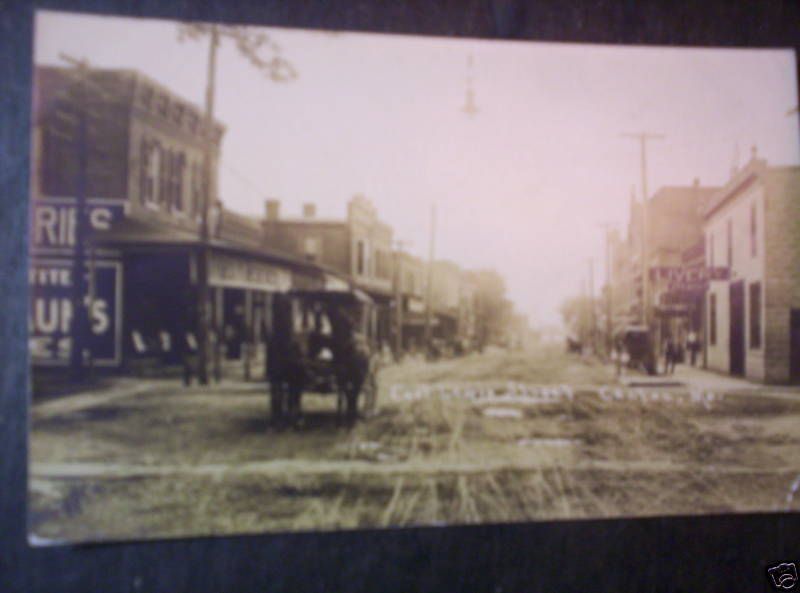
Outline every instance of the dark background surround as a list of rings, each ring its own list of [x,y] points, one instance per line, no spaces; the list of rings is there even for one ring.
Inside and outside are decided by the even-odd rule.
[[[800,7],[795,2],[763,1],[549,0],[382,0],[255,0],[190,2],[186,0],[68,0],[28,3],[0,0],[0,277],[0,575],[0,592],[175,592],[313,591],[578,592],[718,591],[727,593],[769,591],[765,568],[780,561],[800,561],[800,515],[781,514],[556,522],[510,525],[213,538],[137,543],[30,548],[26,542],[27,245],[27,211],[32,25],[35,7],[120,15],[241,22],[279,26],[485,38],[667,45],[800,47]]]

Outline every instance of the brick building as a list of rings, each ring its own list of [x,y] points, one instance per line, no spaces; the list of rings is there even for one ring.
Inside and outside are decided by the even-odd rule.
[[[723,266],[729,269],[729,279],[712,281],[706,297],[707,323],[706,358],[708,368],[770,383],[800,382],[800,239],[800,167],[772,167],[754,154],[750,162],[733,176],[729,181],[709,202],[704,212],[705,257],[707,267]]]
[[[649,281],[647,306],[651,312],[650,327],[656,351],[660,353],[661,342],[669,337],[680,343],[685,342],[687,335],[700,318],[705,285],[703,280],[691,283],[684,281],[688,274],[693,279],[704,276],[705,269],[688,271],[698,263],[691,253],[702,241],[703,211],[707,203],[719,188],[701,186],[697,179],[689,186],[666,186],[659,189],[647,202],[647,238],[645,251],[642,244],[643,211],[641,202],[632,197],[626,239],[612,234],[609,239],[611,252],[612,278],[611,292],[614,304],[614,324],[617,331],[626,325],[641,324],[644,319],[643,302],[642,257],[645,258]]]
[[[470,270],[468,274],[475,289],[475,345],[480,349],[493,345],[502,346],[508,344],[508,333],[511,316],[513,312],[513,305],[506,297],[506,291],[505,280],[495,271],[490,269]]]
[[[706,203],[719,188],[702,186],[696,178],[691,186],[669,186],[659,189],[648,202],[648,267],[650,275],[649,296],[655,329],[655,342],[659,347],[665,338],[671,338],[680,344],[684,344],[690,329],[690,320],[698,316],[697,307],[702,304],[702,295],[705,288],[703,280],[693,284],[686,281],[684,255],[702,239],[702,213]]]
[[[33,109],[30,276],[30,346],[33,365],[44,367],[64,367],[71,362],[74,343],[82,343],[78,360],[97,368],[126,369],[145,359],[155,364],[175,364],[197,334],[197,280],[201,249],[208,253],[207,268],[211,302],[211,334],[229,343],[228,356],[242,357],[242,345],[257,338],[255,331],[268,316],[270,295],[300,284],[325,284],[326,274],[316,265],[261,246],[260,224],[225,209],[217,193],[218,166],[224,127],[216,121],[206,130],[202,110],[141,73],[130,70],[87,70],[84,76],[71,69],[40,67],[35,70]],[[200,240],[199,220],[208,199],[210,242],[204,245]],[[203,161],[207,138],[211,140],[211,183],[205,184]],[[79,123],[84,114],[88,121],[86,139],[82,142]],[[81,155],[85,155],[86,177],[80,175]],[[84,306],[87,322],[76,321]]]
[[[395,288],[402,308],[401,318],[402,322],[402,348],[404,352],[417,352],[422,350],[425,336],[427,285],[427,268],[422,259],[402,251],[396,254],[397,260],[396,281],[399,285]]]
[[[392,309],[394,268],[392,246],[393,232],[390,226],[381,221],[372,203],[365,196],[357,195],[348,202],[346,219],[323,219],[318,217],[314,204],[308,203],[303,206],[302,216],[296,217],[281,216],[279,201],[267,200],[264,224],[262,245],[292,253],[310,262],[326,267],[350,278],[356,286],[368,293],[376,303],[373,321],[374,334],[379,341],[390,343],[392,335]]]
[[[430,303],[432,310],[433,325],[432,332],[433,337],[445,344],[449,348],[454,347],[458,340],[459,316],[461,301],[461,269],[454,262],[443,260],[438,260],[429,264],[431,268],[429,275],[431,283],[431,290]]]

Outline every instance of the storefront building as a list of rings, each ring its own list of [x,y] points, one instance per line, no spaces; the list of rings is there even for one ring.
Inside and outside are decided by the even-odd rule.
[[[631,197],[627,235],[624,240],[617,235],[610,236],[609,241],[612,270],[613,325],[616,333],[630,326],[641,326],[645,319],[645,313],[649,311],[649,329],[656,356],[661,357],[666,341],[672,340],[680,353],[685,353],[690,336],[702,342],[702,303],[707,285],[708,271],[702,258],[702,242],[703,208],[719,188],[702,186],[696,178],[690,186],[662,186],[647,202],[647,233],[642,233],[644,214],[641,202]],[[648,277],[648,290],[645,296],[642,278],[643,267],[641,262],[644,256]],[[698,246],[701,250],[699,259],[697,252]],[[646,250],[642,245],[646,239]]]
[[[728,278],[711,282],[706,297],[707,342],[706,359],[710,369],[769,383],[800,382],[800,239],[800,167],[772,167],[754,154],[750,162],[733,176],[709,203],[704,213],[704,232],[706,244],[706,263],[708,267],[723,266],[730,270]]]
[[[217,198],[218,160],[224,129],[218,121],[206,132],[201,110],[141,74],[130,70],[90,70],[84,75],[61,68],[37,68],[35,82],[31,200],[30,343],[32,363],[38,367],[88,366],[120,371],[165,368],[179,363],[183,354],[197,348],[198,266],[205,252],[212,310],[210,324],[217,373],[225,358],[242,362],[248,375],[251,356],[269,320],[269,296],[299,286],[325,286],[328,274],[318,265],[263,246],[262,222],[228,211]],[[201,241],[200,216],[207,191],[202,172],[205,143],[210,136],[212,142],[208,241]],[[82,137],[80,121],[86,118],[86,136]],[[76,93],[76,76],[80,76],[80,93]]]
[[[426,311],[426,291],[427,281],[426,266],[422,259],[402,251],[396,254],[397,260],[397,267],[395,281],[400,285],[396,287],[397,299],[401,308],[399,319],[401,325],[402,353],[419,353],[423,351],[425,337]]]
[[[367,198],[358,194],[348,202],[346,219],[325,219],[317,217],[316,208],[312,203],[304,204],[301,217],[281,217],[280,203],[274,199],[266,202],[266,218],[263,225],[263,245],[294,254],[303,260],[323,266],[345,276],[358,288],[366,292],[376,303],[373,314],[371,335],[375,336],[379,346],[390,345],[393,332],[393,283],[394,269],[392,245],[393,232],[390,226],[380,220],[374,207]]]

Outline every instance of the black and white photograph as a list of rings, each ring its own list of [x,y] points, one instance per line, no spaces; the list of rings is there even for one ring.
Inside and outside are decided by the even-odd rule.
[[[227,535],[511,523],[538,521],[796,511],[800,509],[800,159],[797,60],[794,50],[595,45],[344,32],[36,11],[34,34],[29,215],[29,421],[28,532],[33,545]]]

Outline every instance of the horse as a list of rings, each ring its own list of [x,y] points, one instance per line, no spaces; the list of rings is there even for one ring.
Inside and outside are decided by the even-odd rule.
[[[298,337],[292,335],[291,303],[288,299],[276,297],[273,307],[273,322],[272,331],[267,344],[267,377],[270,387],[271,421],[274,426],[280,428],[286,425],[297,425],[301,418],[301,400],[306,378],[303,349]]]
[[[332,338],[331,342],[335,371],[337,394],[337,419],[342,420],[351,425],[355,422],[358,412],[358,398],[371,371],[371,353],[365,336],[355,331],[356,324],[351,311],[336,310],[331,312]]]

